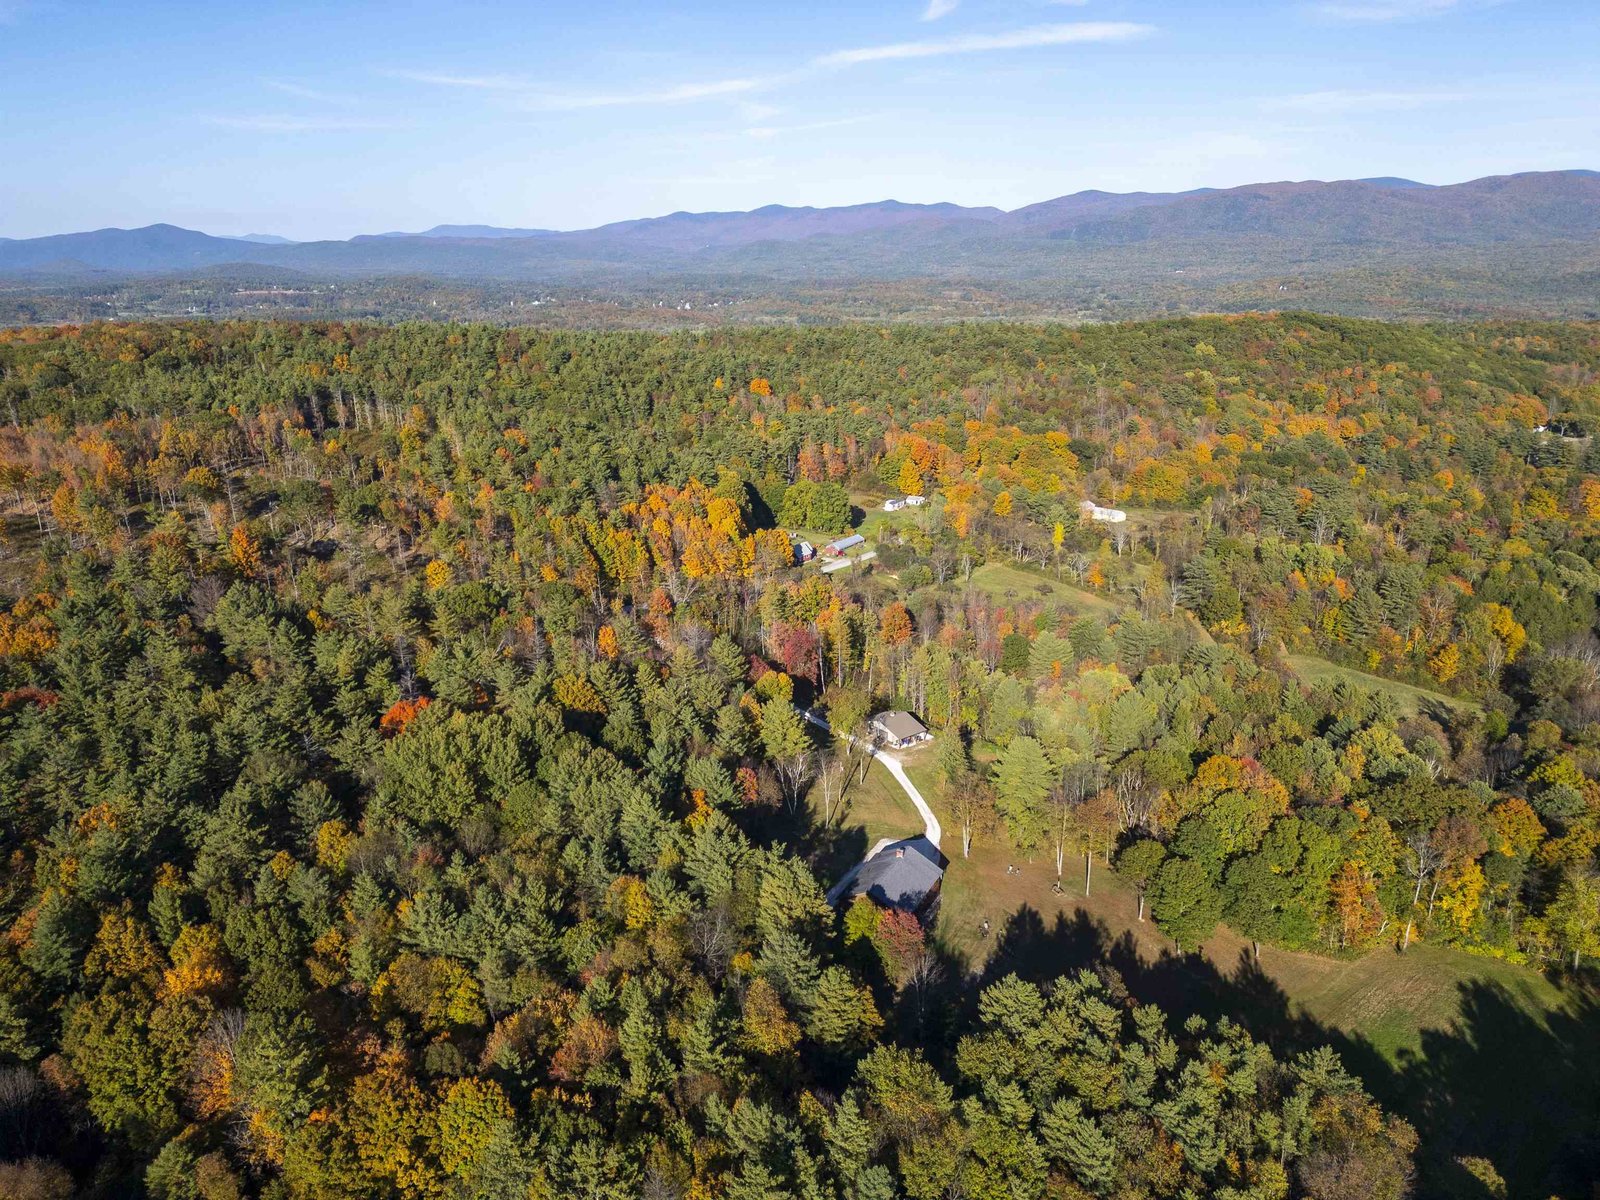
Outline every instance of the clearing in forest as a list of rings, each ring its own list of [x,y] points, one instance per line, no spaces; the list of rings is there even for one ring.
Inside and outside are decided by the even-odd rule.
[[[1291,654],[1284,657],[1287,665],[1309,687],[1328,681],[1343,681],[1365,690],[1387,694],[1396,700],[1403,715],[1414,716],[1429,709],[1446,708],[1479,713],[1482,706],[1469,700],[1342,666],[1316,656]]]

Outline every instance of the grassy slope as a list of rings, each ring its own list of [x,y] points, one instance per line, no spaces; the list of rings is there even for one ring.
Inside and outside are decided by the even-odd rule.
[[[1349,682],[1364,689],[1382,692],[1394,697],[1406,715],[1415,715],[1424,708],[1441,707],[1480,711],[1482,707],[1464,699],[1337,665],[1319,657],[1304,655],[1288,655],[1285,660],[1291,669],[1309,686],[1328,680]]]
[[[842,806],[833,827],[812,840],[820,849],[813,868],[824,887],[829,887],[882,838],[899,838],[922,832],[922,822],[903,790],[881,764],[873,763],[863,781],[857,784],[854,770],[844,790]],[[816,829],[822,830],[824,813],[820,789],[813,785],[807,799]]]
[[[991,562],[974,569],[972,579],[974,585],[998,600],[1009,602],[1027,599],[1048,598],[1074,614],[1113,617],[1121,611],[1121,606],[1112,598],[1056,580],[1047,574],[1026,570],[1016,566]]]

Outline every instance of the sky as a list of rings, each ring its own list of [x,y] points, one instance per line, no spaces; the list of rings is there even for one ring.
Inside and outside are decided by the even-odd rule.
[[[1600,0],[807,0],[586,0],[198,4],[144,0],[0,0],[0,237],[168,222],[217,234],[269,233],[306,240],[465,222],[565,230],[670,212],[900,200],[1014,207],[1084,189],[1167,191],[1273,180],[1398,175],[1440,184],[1513,171],[1600,167]]]

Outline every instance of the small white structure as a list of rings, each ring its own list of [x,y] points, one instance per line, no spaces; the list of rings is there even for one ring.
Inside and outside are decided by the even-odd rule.
[[[884,501],[881,510],[887,513],[891,513],[900,511],[906,507],[906,500],[903,498],[891,498]]]
[[[1109,523],[1124,523],[1127,519],[1127,514],[1124,510],[1102,507],[1089,500],[1083,500],[1079,506],[1082,516],[1092,520]]]
[[[892,748],[901,749],[931,740],[932,735],[920,721],[907,712],[895,710],[881,713],[873,717],[870,723],[872,730],[882,738],[884,743]]]
[[[905,497],[904,501],[905,505],[912,507],[918,507],[926,504],[926,497],[921,495],[912,494]]]

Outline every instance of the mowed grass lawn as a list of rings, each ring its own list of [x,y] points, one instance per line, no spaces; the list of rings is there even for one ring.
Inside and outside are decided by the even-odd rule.
[[[1285,661],[1296,675],[1309,686],[1328,681],[1343,681],[1364,689],[1388,694],[1396,700],[1405,715],[1414,716],[1427,708],[1448,708],[1474,712],[1481,712],[1481,706],[1462,698],[1374,675],[1352,668],[1340,666],[1319,657],[1304,655],[1286,655]]]
[[[1024,600],[1051,599],[1078,615],[1114,617],[1122,611],[1122,606],[1112,598],[1059,581],[1044,573],[1027,570],[1012,565],[990,562],[973,569],[972,584],[998,600],[1009,603]]]
[[[814,783],[808,794],[807,801],[814,827],[822,832],[814,870],[824,889],[829,888],[881,839],[908,837],[923,831],[922,821],[904,791],[881,763],[874,762],[859,783],[857,770],[852,769],[831,827],[825,827],[824,801],[820,787]]]
[[[1383,949],[1350,961],[1262,948],[1262,967],[1292,996],[1302,1011],[1319,1022],[1365,1038],[1387,1060],[1396,1062],[1422,1051],[1424,1031],[1454,1028],[1461,1015],[1462,988],[1485,986],[1503,989],[1526,1013],[1539,1014],[1563,1008],[1571,996],[1547,977],[1526,967],[1418,942],[1403,954]]]
[[[1297,1013],[1328,1027],[1361,1037],[1386,1060],[1394,1064],[1423,1051],[1425,1032],[1451,1029],[1459,1019],[1464,988],[1499,988],[1523,1010],[1533,1016],[1569,1008],[1574,993],[1528,967],[1419,942],[1402,955],[1385,948],[1351,960],[1261,946],[1258,969],[1283,991]],[[1084,862],[1081,855],[1068,855],[1058,895],[1053,853],[1039,853],[1031,859],[1008,848],[1000,835],[975,840],[971,859],[961,859],[959,829],[935,800],[945,827],[944,850],[951,859],[943,889],[937,934],[945,944],[965,957],[971,970],[982,970],[995,953],[996,939],[1020,910],[1031,909],[1049,929],[1061,918],[1071,925],[1083,918],[1104,927],[1099,936],[1105,947],[1127,940],[1147,962],[1178,955],[1177,947],[1149,920],[1139,921],[1137,890],[1096,859],[1088,896],[1084,894]],[[1232,973],[1254,952],[1250,942],[1221,925],[1201,953],[1219,972]],[[914,778],[926,797],[934,794],[926,783]],[[1059,969],[1077,965],[1063,954]],[[1029,968],[1050,966],[1047,961],[1029,961]],[[985,919],[991,926],[987,939],[980,930]]]

